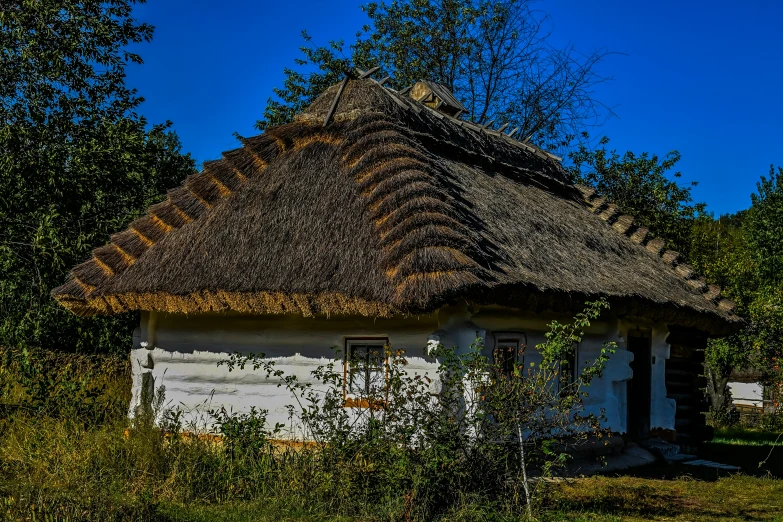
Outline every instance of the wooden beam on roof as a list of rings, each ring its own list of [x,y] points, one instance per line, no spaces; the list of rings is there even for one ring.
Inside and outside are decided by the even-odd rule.
[[[498,132],[502,132],[510,125],[507,121],[507,123],[505,123],[500,127],[497,130]]]
[[[411,108],[407,103],[400,98],[398,98],[398,93],[397,93],[391,89],[387,88],[385,91],[391,98],[394,102],[396,104],[403,109],[407,110]]]
[[[368,77],[379,70],[380,70],[380,66],[377,66],[372,68],[367,71],[364,71],[358,68],[356,68],[356,70],[359,75],[359,79],[364,79]]]
[[[349,80],[349,77],[346,73],[346,75],[339,87],[331,106],[324,120],[323,126],[326,127],[330,122],[337,107],[340,98]]]

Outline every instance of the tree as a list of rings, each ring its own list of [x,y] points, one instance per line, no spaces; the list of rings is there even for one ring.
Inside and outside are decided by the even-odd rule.
[[[755,262],[747,246],[743,224],[747,211],[742,211],[736,214],[720,216],[717,220],[711,215],[703,214],[693,224],[691,231],[691,242],[689,260],[698,273],[703,274],[709,282],[720,286],[723,294],[735,301],[737,314],[747,317],[758,288]],[[724,412],[729,405],[730,394],[727,386],[732,370],[747,368],[752,365],[753,355],[747,330],[734,335],[709,340],[705,355],[706,365],[705,373],[708,380],[707,392],[713,412]]]
[[[770,166],[769,177],[763,176],[757,184],[757,192],[751,195],[752,204],[749,210],[744,224],[744,228],[748,249],[755,263],[758,292],[748,307],[751,323],[749,328],[758,368],[765,383],[777,386],[783,385],[783,373],[780,368],[783,357],[783,273],[783,192],[783,167],[774,168]]]
[[[603,137],[599,143],[602,147],[592,150],[582,145],[570,155],[572,176],[575,180],[594,187],[599,193],[618,206],[621,212],[634,216],[638,222],[651,229],[653,233],[667,240],[672,248],[687,256],[690,248],[690,228],[700,214],[704,212],[705,204],[693,202],[691,191],[696,181],[685,187],[677,183],[682,173],[677,172],[667,175],[681,158],[679,152],[673,150],[663,158],[645,153],[638,155],[628,151],[620,157],[616,150],[607,150],[608,138]]]
[[[50,296],[51,289],[65,281],[67,269],[88,257],[91,249],[106,242],[110,233],[118,231],[164,192],[194,170],[193,159],[181,153],[179,140],[169,129],[170,123],[150,126],[136,111],[142,99],[124,84],[126,64],[143,62],[139,56],[126,50],[128,45],[150,41],[153,27],[135,22],[130,13],[136,0],[86,1],[45,0],[5,3],[0,14],[0,190],[0,346],[40,345],[71,350],[109,350],[127,346],[134,316],[80,320],[56,305]]]
[[[721,286],[723,294],[735,301],[737,314],[749,319],[749,325],[737,334],[709,341],[705,356],[707,365],[708,392],[713,412],[724,412],[729,405],[728,381],[733,370],[752,368],[761,370],[767,381],[774,378],[781,359],[781,344],[780,329],[775,328],[781,287],[778,267],[783,260],[783,247],[777,238],[783,237],[783,199],[780,194],[780,173],[771,172],[769,178],[762,177],[750,210],[715,218],[705,212],[705,204],[692,202],[691,190],[695,182],[686,187],[679,184],[680,172],[670,173],[681,157],[675,150],[662,159],[654,155],[627,152],[621,156],[615,151],[607,151],[608,139],[603,138],[599,149],[590,150],[583,146],[571,154],[573,179],[595,187],[599,193],[618,206],[621,212],[634,216],[639,223],[650,228],[654,234],[667,240],[668,246],[680,252],[684,259],[711,283]]]
[[[286,69],[284,87],[274,90],[278,100],[270,99],[258,125],[260,129],[290,121],[294,113],[307,105],[354,66],[366,69],[379,65],[378,77],[391,76],[388,85],[401,90],[421,79],[433,80],[450,88],[466,107],[468,120],[484,123],[493,120],[509,123],[511,128],[520,127],[518,137],[527,138],[551,150],[562,150],[576,140],[588,137],[585,131],[611,115],[611,110],[595,98],[594,86],[610,79],[599,74],[598,66],[609,53],[600,50],[582,56],[572,45],[557,49],[549,42],[548,17],[531,8],[532,0],[394,0],[389,3],[372,1],[362,7],[369,21],[357,35],[357,40],[350,46],[351,58],[341,56],[346,49],[343,41],[333,41],[323,47],[310,47],[310,38],[303,32],[307,44],[301,48],[304,57],[295,61],[300,70]]]
[[[709,382],[709,393],[714,411],[722,411],[729,405],[727,384],[732,370],[752,368],[759,371],[763,384],[778,386],[783,382],[780,363],[783,359],[783,279],[779,271],[783,266],[783,188],[781,184],[783,169],[771,167],[769,177],[762,176],[757,185],[757,192],[751,195],[752,204],[749,210],[730,216],[722,216],[717,220],[703,215],[694,225],[691,235],[690,262],[712,282],[720,285],[723,293],[735,301],[737,313],[748,320],[747,326],[738,334],[710,341],[706,354]]]
[[[770,166],[769,177],[762,176],[757,184],[757,192],[751,195],[752,205],[748,212],[746,223],[746,230],[749,246],[755,259],[759,277],[767,285],[779,287],[783,284],[783,225],[783,167],[774,168]]]

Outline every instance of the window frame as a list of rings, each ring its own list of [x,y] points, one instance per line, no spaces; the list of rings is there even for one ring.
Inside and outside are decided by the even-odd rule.
[[[514,344],[514,358],[504,357],[503,375],[510,379],[514,375],[513,368],[524,364],[528,340],[526,333],[519,331],[501,331],[499,332],[493,332],[494,344],[492,356],[493,365],[497,365],[499,350],[503,349],[504,352],[509,352],[508,347],[501,348],[500,344]],[[506,361],[513,360],[512,368],[506,368]]]
[[[355,407],[361,408],[378,407],[370,403],[367,396],[363,397],[354,393],[349,390],[349,366],[352,355],[352,346],[377,346],[384,349],[383,365],[384,379],[384,385],[388,378],[387,370],[388,358],[385,348],[390,345],[388,336],[345,336],[344,341],[343,368],[343,391],[344,407],[348,408]],[[367,388],[364,393],[369,395],[369,367],[365,364],[365,381]]]
[[[558,364],[560,376],[558,380],[558,389],[561,394],[564,386],[569,386],[574,383],[577,379],[579,371],[579,349],[582,343],[578,341],[574,341],[572,350],[566,362],[568,367],[568,373],[564,374],[562,367],[562,362]]]

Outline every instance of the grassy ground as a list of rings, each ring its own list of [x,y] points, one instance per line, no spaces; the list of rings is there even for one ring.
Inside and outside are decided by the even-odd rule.
[[[578,480],[571,484],[557,486],[552,493],[549,502],[554,511],[541,518],[544,520],[576,520],[639,521],[648,520],[707,521],[783,520],[783,481],[772,479],[738,475],[725,477],[712,481],[697,480],[686,474],[678,478],[667,480],[627,476],[607,477],[596,477]]]
[[[120,429],[70,433],[53,420],[5,433],[0,448],[0,520],[105,520],[159,522],[324,521],[333,522],[386,521],[394,510],[378,506],[359,510],[367,514],[357,518],[334,515],[332,508],[283,495],[284,490],[262,496],[263,500],[236,501],[228,482],[234,483],[238,477],[221,476],[221,460],[204,469],[210,453],[193,441],[192,450],[177,455],[177,464],[168,470],[158,470],[153,463],[164,457],[165,444],[147,458],[144,453],[149,446],[143,440],[125,439]],[[538,518],[543,522],[566,521],[641,521],[646,520],[689,521],[783,521],[783,480],[757,467],[758,455],[765,459],[773,448],[769,462],[779,462],[783,448],[776,434],[744,430],[719,430],[715,440],[703,450],[720,462],[739,463],[748,472],[739,474],[661,463],[623,473],[551,484],[542,497]],[[502,507],[477,503],[467,500],[438,519],[451,521],[509,521],[521,519],[506,515]],[[193,500],[177,500],[184,484],[195,492],[199,482],[222,493],[192,493]],[[35,484],[46,484],[48,492],[42,496]],[[159,479],[143,479],[156,473],[163,473]],[[45,504],[48,515],[35,511]]]
[[[89,401],[98,390],[103,400],[93,409],[103,421],[85,425],[16,410],[14,421],[0,409],[0,520],[73,521],[107,520],[157,522],[323,521],[332,522],[367,522],[399,520],[401,499],[396,483],[386,504],[360,502],[344,512],[365,514],[357,519],[336,515],[333,500],[340,488],[322,486],[324,495],[301,495],[324,483],[321,476],[310,476],[306,466],[280,468],[275,475],[254,460],[228,459],[222,446],[198,438],[175,444],[161,435],[159,429],[127,430],[126,407],[129,380],[126,361],[109,361],[81,356],[53,359],[36,370],[40,382],[50,387],[57,374],[66,376],[51,395],[70,393]],[[758,430],[718,429],[714,440],[703,447],[700,457],[743,467],[740,474],[661,463],[628,472],[550,484],[541,498],[538,519],[543,522],[566,521],[639,521],[646,520],[689,521],[783,521],[783,435]],[[468,497],[459,505],[449,507],[439,519],[452,522],[521,520],[507,515],[502,505],[487,505]],[[18,373],[18,368],[0,364],[0,390],[13,406],[25,398],[10,379]],[[292,493],[292,471],[299,471],[299,493]],[[79,386],[81,380],[90,381],[87,386]]]
[[[783,521],[783,481],[742,475],[727,476],[711,481],[700,480],[683,473],[678,478],[665,480],[630,476],[596,477],[579,479],[566,484],[552,485],[538,519],[543,522],[568,521],[605,521],[630,522],[655,520],[660,521]],[[216,505],[186,505],[168,504],[159,506],[155,519],[170,522],[260,522],[285,521],[308,522],[312,521],[355,522],[374,519],[356,519],[327,515],[317,506],[292,510],[280,505],[271,504],[267,502],[227,503]],[[520,519],[503,517],[489,506],[467,505],[456,509],[443,520],[466,521],[507,521]],[[688,470],[678,469],[684,473]]]
[[[783,521],[783,481],[774,477],[783,477],[783,437],[776,433],[737,428],[716,430],[716,438],[704,447],[701,456],[742,466],[744,473],[732,474],[715,470],[660,463],[623,474],[585,478],[550,486],[540,510],[539,519],[543,521],[630,521],[657,520],[680,521],[735,521],[760,520]],[[327,520],[335,522],[350,520],[342,517],[327,518],[318,506],[298,507],[292,510],[283,505],[266,503],[240,503],[206,506],[169,504],[160,508],[168,520],[221,521],[227,522],[288,520],[295,521]],[[446,520],[482,521],[509,520],[491,507],[467,504],[456,508]],[[763,459],[767,463],[758,467]]]
[[[716,428],[715,435],[711,443],[714,444],[752,446],[783,446],[783,434],[755,429],[748,429],[740,427],[734,427],[730,428]]]
[[[783,436],[779,433],[769,432],[755,429],[733,428],[716,429],[714,440],[705,444],[699,455],[703,458],[729,464],[740,466],[745,474],[760,476],[770,474],[779,479],[783,479]]]

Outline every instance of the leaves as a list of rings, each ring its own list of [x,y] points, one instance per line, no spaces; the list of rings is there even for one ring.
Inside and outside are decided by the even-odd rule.
[[[616,150],[607,150],[609,139],[605,137],[600,142],[601,148],[591,150],[583,146],[569,156],[573,163],[570,169],[574,179],[593,187],[609,201],[618,206],[621,213],[632,215],[638,222],[651,229],[656,235],[669,241],[670,247],[687,256],[689,251],[690,228],[695,219],[705,211],[705,204],[692,202],[691,190],[697,183],[693,182],[687,187],[677,183],[681,176],[679,172],[670,173],[680,159],[680,154],[674,150],[662,158],[645,152],[638,155],[629,151],[620,156]]]
[[[53,288],[65,282],[67,269],[89,257],[91,249],[106,243],[110,234],[118,231],[193,170],[194,161],[181,153],[179,140],[170,130],[170,122],[152,126],[135,112],[142,99],[123,82],[127,63],[141,63],[141,57],[128,51],[126,46],[150,41],[153,28],[130,17],[135,0],[68,2],[62,0],[24,1],[0,12],[0,235],[0,345],[13,346],[35,345],[85,351],[125,349],[137,320],[133,315],[79,320],[58,306],[49,295]]]
[[[544,344],[537,347],[545,360],[533,369],[519,367],[515,375],[507,375],[503,363],[487,357],[480,337],[466,352],[440,345],[427,352],[437,360],[437,388],[432,388],[428,376],[408,369],[404,351],[387,346],[384,366],[385,386],[359,387],[349,397],[344,387],[346,374],[357,369],[334,348],[336,357],[311,372],[311,379],[299,379],[276,368],[276,361],[259,354],[233,353],[217,364],[232,369],[251,368],[286,389],[295,402],[288,406],[290,422],[286,427],[274,426],[275,432],[313,442],[306,447],[317,457],[308,462],[312,475],[330,481],[329,502],[372,501],[408,491],[407,510],[417,515],[408,518],[430,520],[466,492],[479,492],[493,499],[512,498],[511,509],[519,512],[527,504],[518,495],[520,485],[529,490],[534,501],[540,493],[540,479],[566,463],[569,450],[591,435],[601,438],[608,433],[601,427],[602,415],[584,414],[585,387],[603,369],[615,347],[608,342],[597,359],[581,367],[569,383],[561,378],[561,362],[584,335],[584,331],[607,307],[605,300],[586,304],[585,310],[567,324],[552,322]],[[227,437],[226,448],[232,453],[243,447],[259,453],[271,435],[264,411],[253,411],[249,414],[212,413],[216,428]],[[528,469],[538,478],[535,482],[527,478]]]
[[[735,335],[709,340],[706,355],[710,384],[708,390],[715,410],[726,407],[728,377],[734,369],[754,368],[760,370],[766,382],[782,382],[778,364],[783,358],[783,330],[778,326],[783,319],[779,311],[783,275],[783,169],[770,169],[769,177],[761,176],[749,210],[716,218],[705,212],[705,204],[692,202],[691,190],[696,183],[684,186],[679,183],[681,173],[672,171],[681,157],[675,150],[663,158],[645,153],[638,155],[628,151],[621,156],[614,150],[607,150],[608,138],[603,138],[599,149],[591,150],[583,146],[571,154],[573,178],[593,187],[626,214],[633,215],[637,222],[651,229],[654,234],[667,240],[669,247],[678,251],[709,283],[719,285],[723,295],[735,301],[737,313],[749,319],[749,326]]]
[[[780,370],[780,362],[783,358],[783,279],[780,272],[783,267],[783,200],[783,169],[770,167],[769,177],[763,176],[757,184],[757,192],[751,196],[752,204],[749,209],[730,216],[722,216],[716,220],[709,216],[703,216],[695,222],[691,235],[691,260],[695,267],[707,276],[708,280],[721,286],[723,294],[735,301],[737,313],[747,318],[749,324],[740,333],[721,339],[710,340],[706,354],[710,372],[714,408],[725,406],[722,395],[727,394],[726,383],[733,369],[754,369],[759,371],[763,382],[770,384],[783,382],[783,375]]]
[[[780,287],[783,283],[783,222],[783,167],[774,168],[770,166],[769,177],[763,176],[757,184],[757,193],[751,195],[752,204],[748,212],[745,228],[748,244],[759,271],[759,276],[766,285]]]
[[[596,67],[610,54],[604,50],[582,55],[571,46],[556,48],[549,40],[548,17],[532,7],[532,0],[394,0],[390,2],[370,2],[361,7],[369,20],[348,49],[341,40],[315,47],[304,31],[305,46],[301,47],[303,58],[296,59],[296,69],[286,68],[284,84],[267,103],[263,118],[257,125],[259,129],[288,122],[327,88],[356,67],[366,70],[379,65],[378,77],[391,76],[388,85],[399,90],[423,79],[437,82],[449,88],[468,110],[467,119],[482,123],[494,120],[521,128],[518,137],[527,138],[553,151],[565,150],[586,135],[587,130],[602,123],[613,111],[595,98],[593,87],[610,79],[599,74]]]

